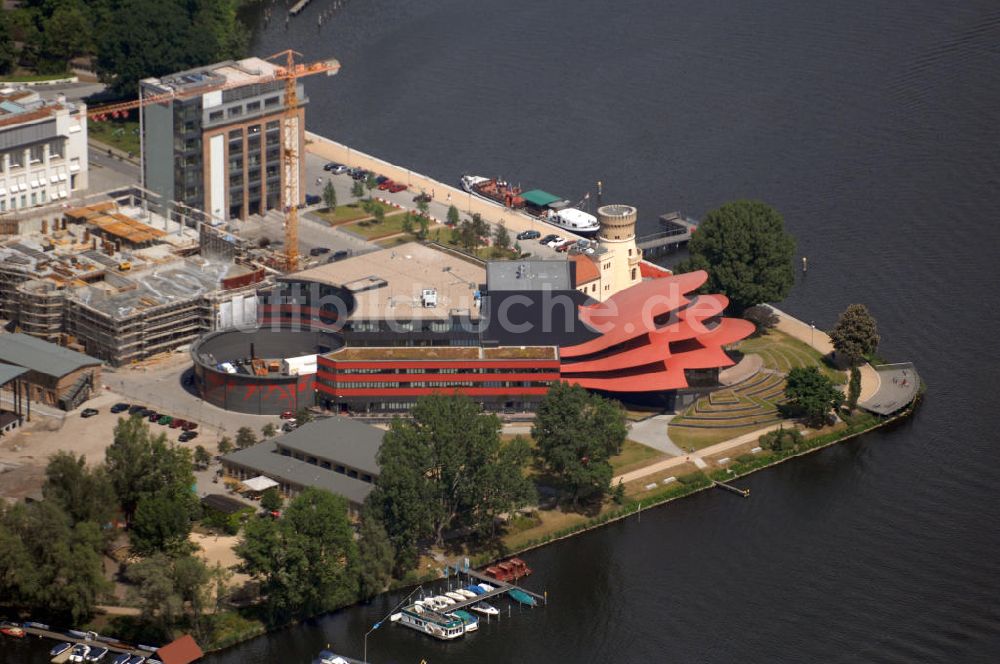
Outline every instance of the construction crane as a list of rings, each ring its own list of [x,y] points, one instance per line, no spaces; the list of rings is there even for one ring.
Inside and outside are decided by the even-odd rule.
[[[299,160],[300,156],[297,82],[299,78],[321,73],[331,76],[339,72],[340,64],[336,59],[306,63],[296,62],[296,57],[302,57],[301,53],[288,48],[264,59],[277,64],[273,72],[220,84],[209,84],[145,96],[138,99],[104,105],[88,109],[87,116],[96,121],[126,117],[130,111],[154,104],[169,103],[176,100],[199,96],[209,92],[277,81],[284,81],[285,89],[282,125],[282,149],[284,233],[285,239],[285,270],[292,271],[298,270],[298,206],[300,194],[299,177]]]

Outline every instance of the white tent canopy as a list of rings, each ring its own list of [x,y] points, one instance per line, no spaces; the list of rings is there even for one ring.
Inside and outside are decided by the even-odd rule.
[[[242,482],[243,486],[250,491],[258,492],[262,492],[272,487],[277,487],[279,483],[265,476],[258,476]]]

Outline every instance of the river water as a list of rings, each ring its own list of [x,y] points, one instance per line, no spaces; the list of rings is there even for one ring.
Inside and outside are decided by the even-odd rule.
[[[656,230],[656,215],[677,208],[695,216],[739,196],[763,199],[782,212],[811,268],[781,307],[826,329],[848,303],[866,302],[880,323],[883,357],[914,361],[930,387],[925,401],[911,421],[746,478],[750,501],[720,492],[704,493],[524,556],[536,572],[525,585],[550,595],[548,608],[517,612],[456,643],[439,643],[399,627],[383,627],[368,639],[372,662],[604,662],[997,661],[1000,648],[1000,551],[996,368],[1000,161],[1000,4],[983,2],[796,2],[529,0],[487,3],[452,0],[351,1],[320,29],[315,22],[330,1],[316,0],[286,30],[281,12],[255,36],[253,51],[263,56],[291,46],[313,59],[338,57],[344,66],[337,78],[307,78],[309,129],[450,183],[466,172],[504,177],[575,199],[603,179],[606,200],[638,205],[643,233]],[[390,607],[390,597],[206,657],[207,664],[303,663],[328,643],[344,654],[361,658],[364,632]],[[10,662],[45,661],[19,647]]]

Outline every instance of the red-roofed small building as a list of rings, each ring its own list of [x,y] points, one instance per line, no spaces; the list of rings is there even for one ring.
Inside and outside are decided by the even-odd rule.
[[[191,635],[184,635],[167,645],[157,650],[156,657],[165,664],[189,664],[203,657],[203,653]]]

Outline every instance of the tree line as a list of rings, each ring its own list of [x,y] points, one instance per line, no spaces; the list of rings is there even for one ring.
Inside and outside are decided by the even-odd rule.
[[[23,0],[17,8],[0,12],[0,73],[10,73],[19,65],[43,74],[66,73],[71,58],[93,55],[99,78],[121,96],[136,96],[139,79],[159,76],[226,59],[243,57],[249,40],[249,30],[237,17],[239,8],[257,0]]]

